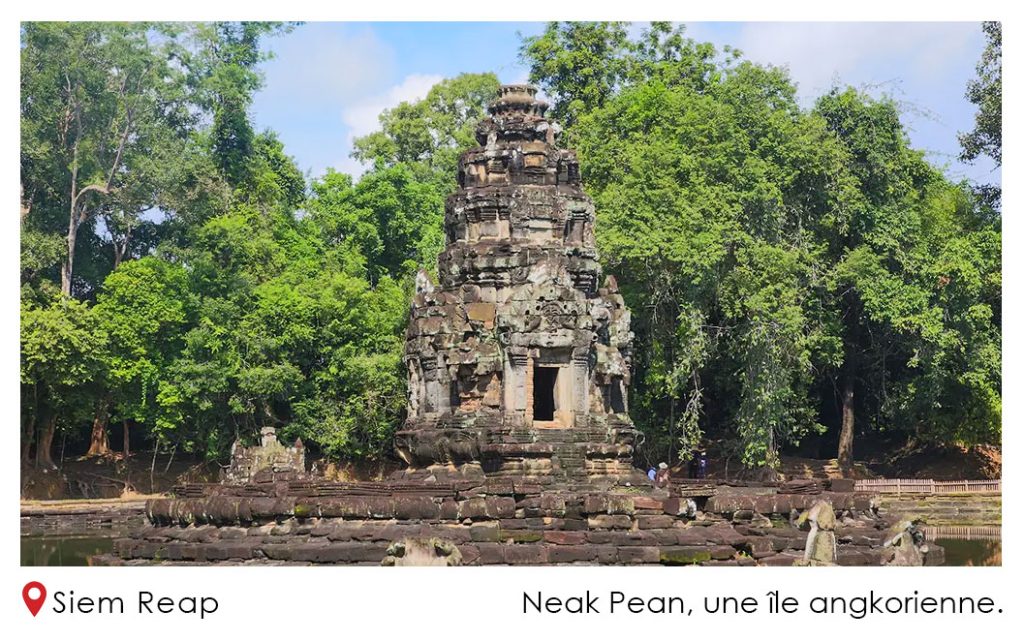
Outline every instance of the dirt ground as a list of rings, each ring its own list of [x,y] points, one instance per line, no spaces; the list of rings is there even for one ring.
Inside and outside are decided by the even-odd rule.
[[[131,456],[126,460],[119,454],[103,457],[66,459],[59,470],[46,470],[23,464],[21,471],[21,500],[99,499],[132,498],[137,495],[161,494],[168,492],[177,483],[189,481],[215,481],[219,471],[218,465],[179,458],[173,459],[166,455],[159,455],[154,466],[152,453],[142,452]]]
[[[914,445],[910,444],[883,454],[877,453],[866,460],[855,461],[852,477],[857,479],[878,478],[930,479],[937,480],[977,480],[1001,478],[1001,449],[991,446],[964,447],[953,446]],[[735,460],[730,459],[713,445],[708,450],[707,478],[756,481],[761,480],[820,479],[843,478],[837,459],[821,459],[797,456],[781,456],[780,474],[768,479],[762,471],[745,469]],[[688,476],[688,465],[679,463],[672,470],[673,476],[684,478]]]
[[[887,460],[872,464],[873,470],[880,476],[891,478],[914,478],[940,480],[983,479],[996,479],[1001,478],[1002,457],[1000,448],[992,446],[963,447],[954,445],[946,446],[917,446],[909,445],[897,451]]]

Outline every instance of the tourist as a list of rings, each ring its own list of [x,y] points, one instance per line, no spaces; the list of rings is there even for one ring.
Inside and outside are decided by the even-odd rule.
[[[654,466],[651,466],[647,472],[647,476],[652,482],[655,481],[656,475],[656,470]]]
[[[697,459],[697,478],[701,479],[706,478],[707,472],[707,452],[702,450],[699,455]]]
[[[655,477],[655,483],[656,487],[663,488],[669,484],[670,478],[670,471],[666,462],[660,462]]]

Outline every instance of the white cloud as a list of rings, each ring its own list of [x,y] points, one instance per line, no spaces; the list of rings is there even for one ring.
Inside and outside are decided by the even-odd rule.
[[[828,89],[837,81],[852,83],[882,83],[892,80],[891,71],[894,67],[911,68],[926,80],[938,80],[947,64],[969,54],[972,41],[977,36],[978,26],[973,23],[863,23],[746,23],[740,30],[736,45],[750,60],[788,66],[803,95],[818,94]]]
[[[345,103],[380,90],[393,74],[396,66],[395,53],[392,47],[380,39],[371,27],[328,23],[312,23],[299,27],[286,38],[268,41],[275,56],[266,66],[266,91],[274,97],[285,97],[292,100],[332,101]]]
[[[351,150],[354,139],[369,134],[379,128],[379,115],[386,109],[396,106],[400,103],[422,99],[427,95],[431,87],[442,80],[444,76],[429,74],[412,74],[405,77],[402,82],[389,88],[385,91],[375,95],[368,96],[342,109],[341,119],[347,130],[345,148]],[[353,158],[347,157],[335,164],[335,169],[359,177],[367,168]]]

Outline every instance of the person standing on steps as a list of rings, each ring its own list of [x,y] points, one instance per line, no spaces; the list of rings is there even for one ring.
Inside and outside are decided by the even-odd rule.
[[[670,471],[666,462],[660,462],[654,479],[656,487],[661,488],[667,487],[670,481]]]
[[[697,478],[702,479],[706,478],[708,461],[706,451],[702,450],[699,454],[697,458]]]

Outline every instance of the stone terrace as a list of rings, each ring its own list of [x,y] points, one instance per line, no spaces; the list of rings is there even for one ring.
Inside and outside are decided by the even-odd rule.
[[[115,544],[115,553],[96,559],[100,564],[343,564],[370,565],[393,564],[397,542],[433,541],[447,546],[447,565],[641,564],[790,566],[803,560],[808,533],[797,525],[796,516],[824,499],[836,510],[836,559],[839,565],[882,565],[892,561],[893,549],[884,545],[890,523],[878,516],[876,496],[830,491],[823,483],[764,486],[676,484],[667,491],[636,487],[607,491],[538,484],[530,480],[489,479],[479,483],[373,483],[279,482],[237,486],[195,485],[178,488],[178,498],[150,500],[147,505],[148,526]],[[932,545],[923,549],[926,565],[942,564],[942,549]]]

